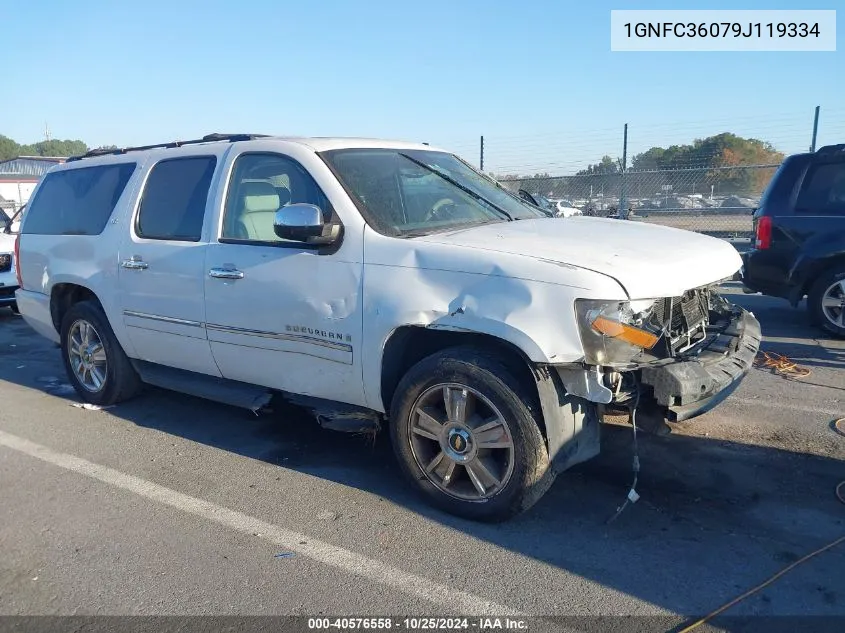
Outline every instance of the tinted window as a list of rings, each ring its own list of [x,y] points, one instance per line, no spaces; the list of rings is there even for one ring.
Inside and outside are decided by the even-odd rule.
[[[68,235],[97,235],[102,232],[135,168],[135,163],[115,164],[57,171],[46,175],[35,197],[28,205],[23,234]]]
[[[216,163],[216,157],[197,157],[165,160],[156,164],[150,172],[140,204],[136,229],[138,236],[149,239],[181,241],[200,241],[203,222],[210,186]]]
[[[796,206],[797,211],[805,213],[832,214],[845,214],[845,162],[837,162],[813,165],[809,169],[803,182]]]
[[[285,242],[275,234],[273,226],[276,211],[289,204],[296,203],[314,204],[322,210],[326,224],[334,221],[332,209],[327,198],[311,176],[298,162],[279,154],[242,154],[235,163],[228,192],[221,238],[228,239],[268,242]]]

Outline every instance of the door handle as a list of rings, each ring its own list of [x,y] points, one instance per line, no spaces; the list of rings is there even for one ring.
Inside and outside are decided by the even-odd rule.
[[[121,266],[128,269],[139,270],[148,269],[148,264],[142,261],[141,258],[133,256],[131,259],[125,260],[121,262]]]
[[[241,279],[244,277],[244,273],[240,270],[223,268],[211,268],[208,275],[213,278],[226,279]]]

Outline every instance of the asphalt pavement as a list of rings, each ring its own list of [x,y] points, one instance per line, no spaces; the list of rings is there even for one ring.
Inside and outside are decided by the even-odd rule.
[[[0,316],[0,614],[75,615],[323,614],[342,615],[667,615],[678,621],[708,612],[845,532],[845,508],[834,496],[834,486],[845,477],[845,438],[836,434],[831,421],[845,415],[845,342],[828,339],[808,324],[806,312],[775,299],[745,294],[733,283],[724,290],[759,317],[765,337],[763,348],[784,354],[813,371],[806,379],[786,378],[754,368],[737,392],[715,411],[676,426],[668,437],[640,436],[639,500],[608,525],[631,485],[631,429],[623,424],[605,425],[601,456],[560,476],[551,490],[529,513],[501,525],[478,524],[445,515],[421,503],[400,478],[385,434],[373,438],[321,430],[303,411],[281,404],[262,416],[158,389],[108,410],[84,410],[66,382],[58,349],[4,309]],[[732,615],[845,615],[845,548],[844,544],[809,561],[728,612]]]

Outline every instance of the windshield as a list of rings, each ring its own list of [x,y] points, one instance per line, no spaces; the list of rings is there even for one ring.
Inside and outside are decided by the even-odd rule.
[[[320,153],[355,200],[368,222],[378,231],[393,236],[413,236],[495,222],[546,217],[540,210],[524,202],[453,155],[437,151],[385,149],[343,149]]]

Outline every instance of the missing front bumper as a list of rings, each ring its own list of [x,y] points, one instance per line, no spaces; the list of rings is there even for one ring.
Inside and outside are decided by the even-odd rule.
[[[705,413],[720,403],[734,391],[751,368],[760,346],[761,336],[760,324],[750,312],[737,308],[738,314],[724,331],[694,359],[655,367],[646,367],[641,370],[641,384],[652,388],[654,403],[662,408],[667,419],[673,422],[686,420]]]

